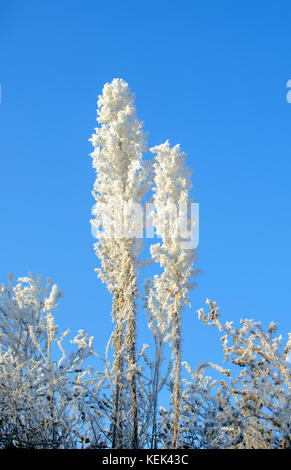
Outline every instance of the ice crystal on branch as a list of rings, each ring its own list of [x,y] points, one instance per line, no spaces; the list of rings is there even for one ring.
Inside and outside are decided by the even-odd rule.
[[[230,361],[234,365],[238,367],[238,371],[223,368],[211,363],[201,364],[193,374],[188,365],[186,367],[192,378],[193,382],[185,381],[186,388],[183,394],[181,411],[182,417],[184,446],[212,448],[290,448],[291,444],[291,373],[285,358],[289,343],[282,352],[281,344],[281,337],[273,336],[276,330],[274,321],[270,324],[267,333],[263,329],[261,323],[248,319],[242,320],[240,329],[234,327],[232,322],[226,322],[224,326],[220,320],[216,303],[208,299],[209,312],[205,313],[202,308],[198,313],[204,324],[216,326],[223,334],[221,339],[226,361]],[[206,368],[212,368],[222,376],[220,381],[211,379],[205,375]]]

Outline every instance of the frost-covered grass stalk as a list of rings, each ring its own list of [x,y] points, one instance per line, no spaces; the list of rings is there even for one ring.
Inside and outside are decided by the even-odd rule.
[[[147,302],[158,323],[160,329],[163,333],[165,340],[169,339],[172,347],[172,353],[174,360],[174,365],[172,375],[173,382],[172,403],[174,411],[174,421],[172,443],[173,448],[179,447],[179,409],[181,386],[180,374],[181,366],[181,316],[183,305],[189,304],[187,294],[193,286],[189,281],[196,272],[193,268],[195,257],[195,250],[183,248],[185,241],[181,222],[190,205],[189,191],[191,187],[190,172],[185,165],[186,155],[180,151],[180,147],[177,145],[171,149],[168,140],[164,143],[151,149],[155,155],[154,166],[154,197],[153,223],[158,236],[162,238],[162,243],[151,245],[151,253],[154,260],[159,263],[163,270],[161,276],[155,275],[152,293],[152,299]],[[187,223],[184,228],[184,233],[188,228]],[[184,214],[179,213],[184,207]]]
[[[111,83],[104,86],[103,93],[98,100],[98,116],[97,120],[100,126],[93,135],[91,140],[94,148],[92,155],[93,165],[96,170],[96,179],[93,193],[96,201],[95,212],[95,218],[91,221],[96,233],[102,231],[104,236],[100,236],[95,245],[95,251],[101,262],[101,268],[97,270],[100,278],[106,283],[109,290],[113,295],[113,308],[112,312],[115,328],[112,337],[112,342],[115,352],[114,366],[116,383],[115,388],[115,411],[113,437],[113,447],[119,447],[123,443],[122,432],[122,412],[120,404],[121,373],[123,368],[127,368],[131,383],[132,397],[132,421],[133,425],[131,443],[132,448],[138,447],[137,424],[136,371],[136,316],[137,272],[138,256],[140,249],[140,241],[135,237],[128,237],[126,231],[129,227],[129,215],[126,208],[132,203],[141,203],[147,188],[146,181],[148,175],[146,167],[142,160],[143,153],[146,149],[145,135],[142,129],[142,122],[137,119],[133,95],[130,91],[127,83],[121,79],[114,79]]]

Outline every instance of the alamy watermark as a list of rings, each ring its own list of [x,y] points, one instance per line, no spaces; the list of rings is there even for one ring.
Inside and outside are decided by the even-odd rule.
[[[290,89],[287,93],[286,98],[287,102],[291,104],[291,79],[290,78],[287,82],[286,87],[289,88],[290,88]]]
[[[117,198],[108,203],[97,202],[93,207],[91,213],[95,217],[91,221],[91,232],[93,237],[98,239],[105,238],[122,239],[120,238],[134,239],[140,239],[145,238],[150,239],[155,237],[173,239],[179,240],[183,249],[193,249],[197,248],[199,241],[199,203],[180,204],[176,204],[168,202],[159,208],[158,217],[153,203],[146,203],[144,206],[133,201],[122,201]]]

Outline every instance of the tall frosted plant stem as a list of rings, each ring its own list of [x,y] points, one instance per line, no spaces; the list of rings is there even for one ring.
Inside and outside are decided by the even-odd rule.
[[[124,446],[138,448],[137,424],[136,369],[136,315],[137,273],[138,257],[141,247],[137,234],[128,230],[130,225],[128,208],[137,203],[141,203],[147,190],[148,169],[142,159],[143,153],[146,149],[145,135],[142,129],[142,122],[137,119],[134,97],[125,81],[121,79],[115,79],[110,83],[106,83],[98,100],[98,126],[90,139],[94,147],[92,155],[96,176],[93,194],[95,198],[94,218],[91,222],[94,236],[96,236],[95,251],[101,262],[101,268],[97,269],[98,275],[107,286],[113,297],[112,317],[115,324],[112,340],[114,351],[113,371],[115,378],[115,387],[112,423],[113,427],[113,447]],[[129,370],[132,400],[132,428],[130,437],[123,435],[122,424],[122,411],[125,406],[122,402],[122,386],[123,368]]]
[[[183,306],[189,304],[188,293],[196,284],[190,282],[190,278],[198,272],[192,268],[196,257],[194,249],[185,246],[185,233],[189,224],[183,225],[181,214],[185,215],[185,209],[190,205],[189,191],[191,187],[190,172],[185,166],[186,157],[178,145],[171,149],[168,140],[164,143],[150,150],[155,154],[154,169],[153,223],[158,237],[162,238],[162,242],[151,246],[151,254],[153,259],[160,264],[163,270],[161,275],[156,275],[153,282],[152,297],[149,305],[163,335],[165,341],[169,340],[172,350],[172,355],[174,362],[172,373],[173,388],[172,395],[172,404],[174,415],[174,420],[172,440],[172,448],[179,448],[179,414],[181,387],[181,315]]]

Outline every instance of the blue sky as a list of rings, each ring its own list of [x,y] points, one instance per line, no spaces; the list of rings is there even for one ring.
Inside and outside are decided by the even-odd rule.
[[[291,37],[290,26],[291,4],[287,1],[197,1],[193,0],[136,2],[127,0],[106,2],[97,0],[51,2],[2,0],[0,7],[0,79],[1,85],[0,128],[1,181],[0,188],[1,212],[1,238],[0,280],[5,281],[9,271],[21,276],[30,271],[52,277],[65,292],[56,319],[62,329],[69,326],[74,333],[81,327],[96,337],[95,347],[101,354],[112,327],[110,318],[111,298],[93,270],[99,263],[94,253],[89,221],[93,200],[91,193],[95,173],[91,167],[89,138],[96,124],[96,100],[104,84],[116,77],[124,78],[135,93],[138,115],[144,122],[150,147],[169,139],[172,145],[179,143],[188,156],[188,165],[193,168],[193,195],[200,206],[200,238],[197,267],[202,271],[196,290],[191,293],[192,309],[184,311],[184,357],[193,365],[205,360],[221,360],[219,334],[198,322],[196,311],[208,297],[218,302],[224,320],[238,321],[246,317],[262,321],[265,325],[272,320],[278,321],[283,336],[290,330],[291,232],[290,209],[291,106],[286,99],[286,83],[291,77]]]

